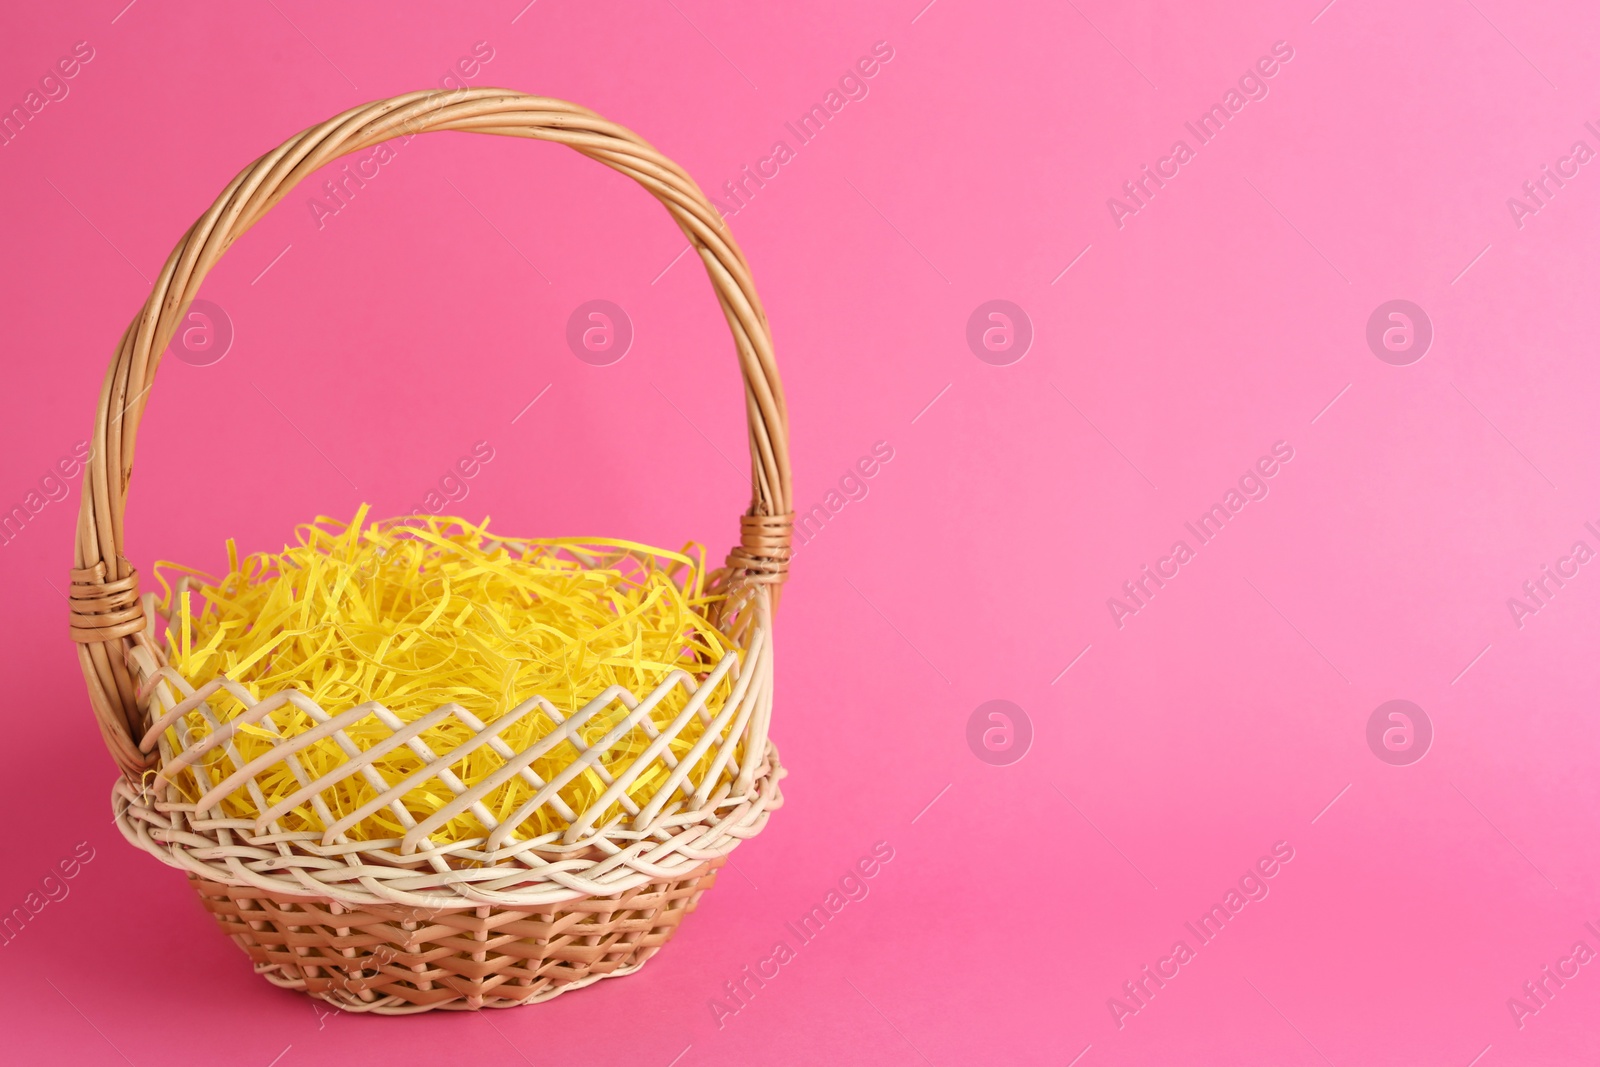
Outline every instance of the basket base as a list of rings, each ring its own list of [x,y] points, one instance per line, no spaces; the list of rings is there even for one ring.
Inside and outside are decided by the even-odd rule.
[[[432,1010],[472,1010],[536,1003],[599,980],[634,972],[668,941],[704,891],[712,886],[723,858],[707,862],[679,879],[649,883],[615,897],[579,899],[535,910],[489,906],[433,911],[395,906],[346,907],[325,899],[279,896],[254,887],[230,885],[190,876],[207,910],[254,962],[256,972],[277,986],[298,990],[350,1012],[403,1015]]]

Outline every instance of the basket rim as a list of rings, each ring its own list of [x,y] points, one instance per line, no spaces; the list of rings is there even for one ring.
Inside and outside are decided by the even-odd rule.
[[[401,857],[381,847],[385,842],[352,842],[327,849],[286,834],[254,835],[248,820],[208,819],[153,797],[148,790],[120,775],[113,783],[111,798],[115,824],[130,843],[177,870],[220,884],[258,889],[286,897],[332,901],[344,905],[394,905],[438,910],[490,906],[542,906],[591,897],[611,897],[654,881],[677,879],[706,862],[725,857],[764,828],[770,814],[784,804],[779,783],[788,773],[769,739],[759,772],[746,796],[729,797],[707,810],[717,818],[661,825],[646,831],[611,832],[573,845],[553,848],[523,840],[478,866],[438,869],[446,854],[471,851],[458,844]]]

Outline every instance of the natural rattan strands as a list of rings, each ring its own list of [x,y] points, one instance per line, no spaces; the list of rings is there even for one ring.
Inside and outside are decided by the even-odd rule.
[[[357,108],[300,134],[242,171],[175,247],[142,310],[125,332],[100,393],[71,577],[71,628],[103,738],[123,773],[112,794],[119,827],[131,842],[188,874],[206,907],[268,980],[353,1010],[391,1014],[527,1004],[639,966],[668,939],[738,843],[758,833],[782,800],[777,784],[784,773],[768,736],[772,707],[772,618],[790,554],[792,522],[786,412],[768,325],[742,254],[693,179],[634,134],[570,103],[486,88],[415,93]],[[580,708],[559,708],[536,694],[487,724],[451,703],[407,724],[377,701],[330,712],[295,690],[256,694],[223,675],[196,689],[165,662],[154,595],[142,595],[125,553],[123,519],[138,426],[162,353],[211,267],[228,247],[303,178],[336,159],[400,135],[457,130],[559,141],[628,175],[662,201],[700,256],[731,330],[744,381],[752,467],[752,503],[740,522],[740,540],[711,584],[726,595],[712,620],[738,647],[698,675],[676,670],[648,694],[613,685]],[[336,820],[328,810],[329,789],[357,774],[378,792],[364,811],[387,805],[405,830],[400,838],[352,841],[343,831],[360,811]],[[518,775],[533,794],[517,811],[497,818],[481,803],[495,776],[468,787],[451,768],[472,749],[500,759],[499,781]],[[335,738],[349,758],[313,780],[296,753],[314,736]],[[578,773],[599,775],[606,793],[583,811],[566,809],[559,790]],[[399,799],[424,778],[452,797],[444,808],[419,820]],[[508,722],[541,715],[552,727],[529,747],[515,751],[498,736]],[[372,759],[402,745],[417,758],[419,769],[398,783],[381,779]],[[466,728],[466,740],[434,753],[419,733],[450,715]],[[440,822],[471,809],[486,832],[469,840],[435,840]],[[282,736],[267,754],[245,762],[231,739],[244,728]],[[300,791],[272,808],[258,784],[264,774],[295,774]],[[282,813],[295,804],[315,806],[328,829],[320,834],[282,825]],[[540,805],[560,814],[566,828],[523,838],[524,819]],[[662,726],[650,713],[677,686],[687,693],[684,709]],[[241,791],[255,800],[256,818],[229,817],[219,801]],[[224,689],[244,710],[223,723],[207,701]],[[534,759],[559,753],[565,768],[546,781],[533,771]],[[205,795],[185,797],[170,775],[192,773]],[[383,739],[361,750],[348,733],[359,726]],[[639,754],[606,770],[599,757],[613,750]],[[294,716],[317,723],[309,733],[279,729]],[[583,741],[590,722],[613,724],[599,741]],[[721,707],[708,699],[721,678],[732,683]]]

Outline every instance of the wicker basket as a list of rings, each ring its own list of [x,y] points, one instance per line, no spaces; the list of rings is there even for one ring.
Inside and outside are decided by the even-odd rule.
[[[127,840],[187,874],[207,908],[268,980],[354,1011],[392,1013],[508,1006],[547,999],[572,988],[637,969],[669,938],[737,844],[760,831],[781,800],[779,757],[768,739],[773,679],[772,619],[788,560],[792,521],[786,411],[767,322],[741,252],[692,178],[636,135],[570,103],[497,89],[417,92],[355,109],[296,136],[244,169],[177,244],[143,308],[124,334],[100,394],[71,577],[71,629],[103,738],[123,773],[112,792],[117,821]],[[300,774],[301,801],[315,805],[334,776],[377,773],[342,731],[360,717],[375,717],[393,732],[387,746],[409,745],[462,810],[473,806],[489,783],[467,788],[448,769],[460,749],[435,754],[381,704],[327,712],[296,691],[253,697],[223,678],[194,690],[165,663],[154,594],[139,595],[137,574],[125,557],[123,519],[138,427],[160,357],[209,270],[227,248],[308,175],[340,157],[402,135],[454,129],[563,143],[635,179],[664,205],[700,255],[731,330],[746,388],[754,502],[741,520],[741,540],[712,584],[727,594],[714,621],[740,650],[696,677],[678,671],[653,694],[632,694],[614,687],[581,708],[557,708],[536,697],[507,715],[542,711],[557,728],[526,751],[514,752],[487,726],[455,704],[436,709],[425,722],[453,714],[475,733],[464,746],[487,746],[538,792],[530,802],[559,812],[568,829],[524,840],[510,818],[477,840],[435,845],[431,823],[400,816],[409,833],[394,841],[349,840],[336,823],[325,834],[281,831],[274,809],[253,820],[226,817],[217,798],[275,767]],[[218,782],[194,767],[208,794],[190,803],[161,775],[223,745],[242,721],[273,729],[273,716],[287,707],[310,715],[352,755],[343,767],[310,781],[294,755],[304,733]],[[594,767],[610,787],[587,811],[567,811],[557,790],[567,771],[541,782],[531,771],[532,759],[550,750],[569,753],[571,774]],[[624,727],[659,739],[613,779],[598,762]],[[693,758],[677,764],[667,746],[693,715],[702,725],[696,752],[712,770],[696,781]],[[675,684],[691,692],[684,712],[658,733],[647,712]],[[671,768],[650,801],[640,804],[626,793],[649,757]],[[577,735],[582,723],[602,710],[621,716],[621,726],[589,749]],[[221,726],[207,702],[223,684],[249,710]],[[191,711],[210,719],[211,739],[189,742],[183,724]],[[704,707],[712,685],[731,673],[731,694],[714,716]]]

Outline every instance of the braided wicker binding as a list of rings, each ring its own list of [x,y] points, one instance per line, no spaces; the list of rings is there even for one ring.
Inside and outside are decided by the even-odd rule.
[[[691,177],[637,136],[574,104],[497,89],[417,92],[356,108],[296,136],[244,169],[175,247],[143,308],[124,334],[101,391],[71,575],[71,629],[102,736],[122,771],[112,801],[127,839],[189,875],[206,906],[269,980],[353,1010],[392,1013],[523,1004],[636,968],[665,942],[738,842],[757,833],[780,802],[778,754],[767,738],[772,696],[772,616],[790,553],[791,509],[786,410],[767,322],[741,251]],[[442,130],[479,132],[560,142],[635,179],[667,208],[701,258],[732,333],[744,380],[752,469],[752,502],[741,522],[741,538],[713,585],[729,594],[716,622],[741,648],[694,676],[678,670],[647,695],[612,687],[581,708],[558,708],[536,695],[487,726],[454,703],[407,725],[377,702],[330,713],[294,690],[256,697],[225,677],[196,690],[165,664],[153,595],[139,596],[137,573],[125,557],[123,521],[137,430],[161,355],[208,272],[226,249],[306,176],[339,157],[399,136]],[[279,712],[306,715],[319,724],[246,765],[230,739],[244,723],[277,734]],[[380,794],[366,809],[335,819],[325,800],[335,783],[358,774]],[[350,760],[313,781],[295,753],[322,735],[336,738]],[[456,799],[419,824],[397,798],[430,776]],[[518,775],[535,796],[500,821],[480,801],[494,784]],[[506,724],[524,715],[543,715],[555,728],[525,751],[513,751],[497,737]],[[450,767],[472,749],[488,749],[502,762],[494,777],[468,789]],[[558,792],[574,775],[598,773],[608,790],[585,811],[570,811]],[[407,829],[401,839],[353,840],[345,831],[383,806]],[[419,758],[423,769],[397,783],[381,779],[371,760],[403,744]],[[434,753],[417,735],[453,715],[472,738],[450,751]],[[466,841],[436,843],[429,834],[462,812],[478,819],[485,833]],[[311,805],[328,828],[324,834],[289,830],[278,822],[292,805]],[[258,781],[288,771],[303,787],[269,811]],[[659,733],[649,713],[674,686],[690,695],[683,711]],[[542,806],[560,818],[566,829],[525,839],[517,829]],[[644,750],[613,778],[599,758],[627,740]],[[579,730],[601,712],[620,717],[619,726],[588,748]],[[206,701],[223,687],[247,709],[223,724]],[[564,771],[543,782],[530,765],[552,752],[571,760]],[[230,795],[255,800],[255,820],[229,817],[221,804]],[[669,746],[694,721],[700,733],[688,757],[677,761]],[[362,752],[345,731],[387,729],[388,739]],[[185,769],[206,792],[197,801],[184,797],[173,781]],[[727,679],[732,693],[715,715],[705,707],[712,688]],[[660,784],[643,805],[629,794],[646,775]],[[210,728],[190,736],[195,712]]]

